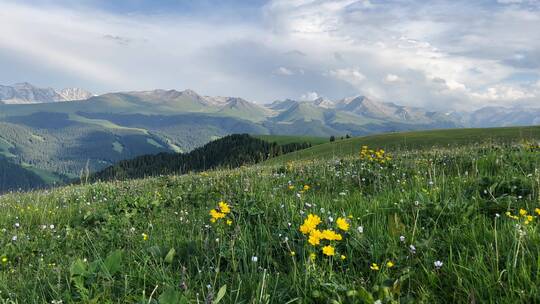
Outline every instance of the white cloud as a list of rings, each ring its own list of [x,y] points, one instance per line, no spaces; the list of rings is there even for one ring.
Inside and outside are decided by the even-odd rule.
[[[361,85],[362,83],[366,78],[366,76],[360,72],[360,70],[356,68],[345,68],[341,69],[329,70],[328,75],[347,82],[355,86]]]
[[[387,74],[385,78],[384,79],[385,82],[390,83],[395,83],[403,81],[400,77],[394,74]]]
[[[320,97],[318,93],[316,92],[308,92],[304,94],[303,93],[300,97],[300,100],[308,101],[312,101],[318,99]]]
[[[280,75],[288,76],[296,74],[293,71],[285,67],[280,67],[274,71],[275,74]]]

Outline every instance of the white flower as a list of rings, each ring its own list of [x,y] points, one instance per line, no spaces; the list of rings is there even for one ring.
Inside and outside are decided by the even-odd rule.
[[[53,225],[52,223],[49,227],[51,228],[49,229],[54,229],[55,227],[54,223]]]
[[[409,247],[409,249],[412,254],[416,254],[416,250],[415,246],[411,244]]]
[[[331,217],[328,217],[328,219],[331,223],[332,222],[334,221],[333,217],[329,216]]]
[[[405,236],[401,235],[403,236],[400,236],[400,240],[401,242],[405,242],[406,239]]]
[[[20,224],[18,222],[14,224],[15,228],[20,228]]]
[[[444,263],[439,260],[438,260],[434,262],[434,267],[435,265],[436,269],[440,269],[443,265],[443,264]]]
[[[17,241],[18,237],[16,236],[17,235],[13,236],[11,240],[14,242]]]
[[[497,212],[495,215],[496,218],[499,218],[500,216],[499,212],[498,214]]]
[[[256,256],[252,256],[251,261],[255,263],[258,262],[258,257]]]
[[[364,231],[364,230],[363,226],[359,226],[358,225],[357,230],[359,233],[363,233]]]

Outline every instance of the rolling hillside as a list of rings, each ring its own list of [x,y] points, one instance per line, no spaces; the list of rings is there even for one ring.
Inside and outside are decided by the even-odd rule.
[[[324,159],[357,155],[361,149],[365,145],[376,148],[383,148],[387,150],[394,150],[419,149],[435,147],[458,147],[462,145],[478,143],[515,143],[525,140],[540,140],[540,126],[532,127],[519,127],[464,129],[437,130],[410,132],[392,133],[345,139],[314,146],[308,149],[303,150],[284,155],[269,160],[265,163],[272,164],[284,163],[288,161],[293,161],[319,159]]]

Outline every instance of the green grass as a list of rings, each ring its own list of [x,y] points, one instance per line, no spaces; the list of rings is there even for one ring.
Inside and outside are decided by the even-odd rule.
[[[313,145],[313,146],[329,142],[329,138],[322,137],[308,136],[298,136],[276,135],[251,135],[254,137],[269,142],[274,142],[278,144],[278,145],[282,145],[294,143],[309,143]]]
[[[540,298],[540,220],[534,212],[540,205],[540,152],[512,145],[484,144],[418,150],[388,150],[394,159],[384,164],[352,156],[340,161],[324,160],[260,166],[190,175],[66,187],[49,191],[0,196],[0,229],[0,298],[3,303],[50,303],[61,300],[65,303],[214,303],[222,293],[221,303],[374,303],[376,299],[386,303],[534,303]],[[342,235],[342,241],[324,241],[318,246],[311,246],[299,229],[308,213],[322,217],[319,229],[330,228]],[[210,223],[209,211],[222,200],[231,204],[232,212],[216,223]],[[520,208],[536,216],[525,225],[526,217],[510,218],[504,213],[519,214]],[[335,223],[339,217],[345,217],[351,226],[347,232],[339,230]],[[334,245],[336,254],[333,258],[322,255],[322,245]],[[435,267],[435,261],[442,261],[442,268]],[[378,264],[379,270],[371,270],[372,263]],[[396,266],[387,267],[389,260]]]
[[[294,152],[269,160],[268,164],[277,164],[289,161],[294,161],[314,159],[325,159],[357,155],[362,146],[366,145],[384,148],[388,150],[427,149],[434,147],[456,147],[468,144],[480,144],[492,142],[498,143],[505,142],[516,142],[522,139],[540,139],[540,126],[533,126],[531,127],[516,127],[494,128],[484,129],[480,128],[474,129],[459,129],[437,130],[391,133],[346,139],[315,146],[311,148]]]

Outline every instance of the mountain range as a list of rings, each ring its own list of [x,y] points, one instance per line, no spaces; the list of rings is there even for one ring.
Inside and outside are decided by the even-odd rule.
[[[9,104],[20,104],[43,103],[70,101],[87,99],[93,96],[93,94],[85,90],[78,88],[66,88],[61,90],[57,90],[50,88],[39,88],[25,82],[26,83],[19,83],[9,86],[0,85],[0,103]]]
[[[191,90],[157,90],[109,93],[97,96],[80,89],[55,90],[48,88],[39,88],[27,83],[10,86],[0,86],[0,158],[21,166],[28,170],[35,168],[37,173],[53,172],[47,176],[62,178],[79,176],[84,171],[97,171],[123,160],[147,154],[166,152],[188,152],[213,140],[234,133],[318,136],[322,137],[351,135],[356,136],[378,133],[428,129],[525,125],[540,124],[540,109],[488,107],[472,112],[441,112],[380,101],[364,96],[356,96],[337,100],[319,99],[309,101],[286,99],[263,105],[251,102],[238,97],[215,97],[201,95]]]

